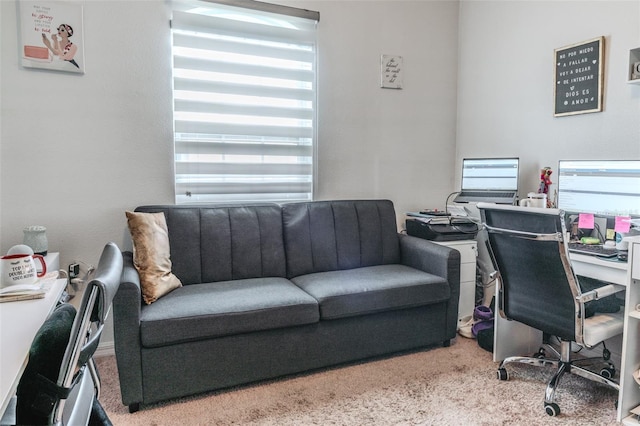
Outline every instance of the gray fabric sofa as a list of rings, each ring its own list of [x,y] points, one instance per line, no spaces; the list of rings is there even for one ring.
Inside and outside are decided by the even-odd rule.
[[[129,252],[125,252],[122,281],[114,302],[115,349],[120,380],[122,401],[132,413],[145,404],[431,345],[448,345],[456,333],[458,312],[460,255],[458,251],[421,239],[398,233],[394,206],[390,200],[341,200],[303,203],[205,206],[141,206],[137,212],[164,212],[168,227],[173,273],[183,282],[182,286],[149,305],[142,302],[139,277]]]

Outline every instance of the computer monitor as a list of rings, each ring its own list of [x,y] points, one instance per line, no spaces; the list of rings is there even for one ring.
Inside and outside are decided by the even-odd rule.
[[[461,181],[461,190],[488,190],[511,191],[517,191],[518,187],[518,158],[465,158],[463,161],[463,167]]]
[[[640,160],[560,160],[558,167],[558,208],[562,209],[569,213],[590,213],[600,216],[630,216],[634,218],[640,217]]]
[[[479,201],[492,202],[502,204],[513,204],[517,197],[518,183],[519,158],[464,158],[462,163],[461,190],[453,201],[458,203],[481,202]]]

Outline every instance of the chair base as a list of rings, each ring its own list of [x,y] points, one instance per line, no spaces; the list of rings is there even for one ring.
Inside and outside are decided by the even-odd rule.
[[[561,379],[565,373],[570,373],[607,386],[619,392],[619,384],[612,379],[615,374],[615,367],[604,357],[571,359],[571,341],[561,341],[561,349],[559,353],[553,346],[546,344],[540,348],[538,352],[529,357],[525,356],[515,356],[504,359],[499,366],[497,374],[499,380],[508,380],[509,377],[505,365],[512,363],[522,363],[542,367],[551,366],[556,368],[556,372],[549,382],[546,389],[545,394],[544,408],[548,415],[555,416],[560,413],[560,408],[554,401],[556,391]],[[598,374],[577,364],[588,362],[594,363],[594,361],[603,362],[607,365],[601,368]],[[545,347],[549,349],[553,353],[554,357],[548,358],[546,355]]]

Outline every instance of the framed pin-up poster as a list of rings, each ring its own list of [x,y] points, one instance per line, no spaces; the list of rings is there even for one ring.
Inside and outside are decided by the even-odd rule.
[[[83,38],[83,9],[81,4],[67,1],[43,1],[22,0],[18,2],[20,19],[19,23],[21,64],[25,67],[83,74],[85,68]]]

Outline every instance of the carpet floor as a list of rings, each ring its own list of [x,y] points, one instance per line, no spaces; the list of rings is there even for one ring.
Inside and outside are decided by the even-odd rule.
[[[144,406],[132,415],[121,402],[116,363],[113,355],[96,359],[102,380],[101,402],[114,425],[279,425],[487,425],[616,425],[615,392],[579,377],[566,375],[556,393],[556,401],[562,410],[558,417],[550,417],[544,413],[543,404],[546,382],[551,376],[551,370],[524,365],[509,367],[510,381],[499,381],[496,377],[497,364],[493,362],[491,354],[480,348],[474,340],[457,337],[450,347],[416,351],[362,363],[352,364],[221,391],[212,392]]]

